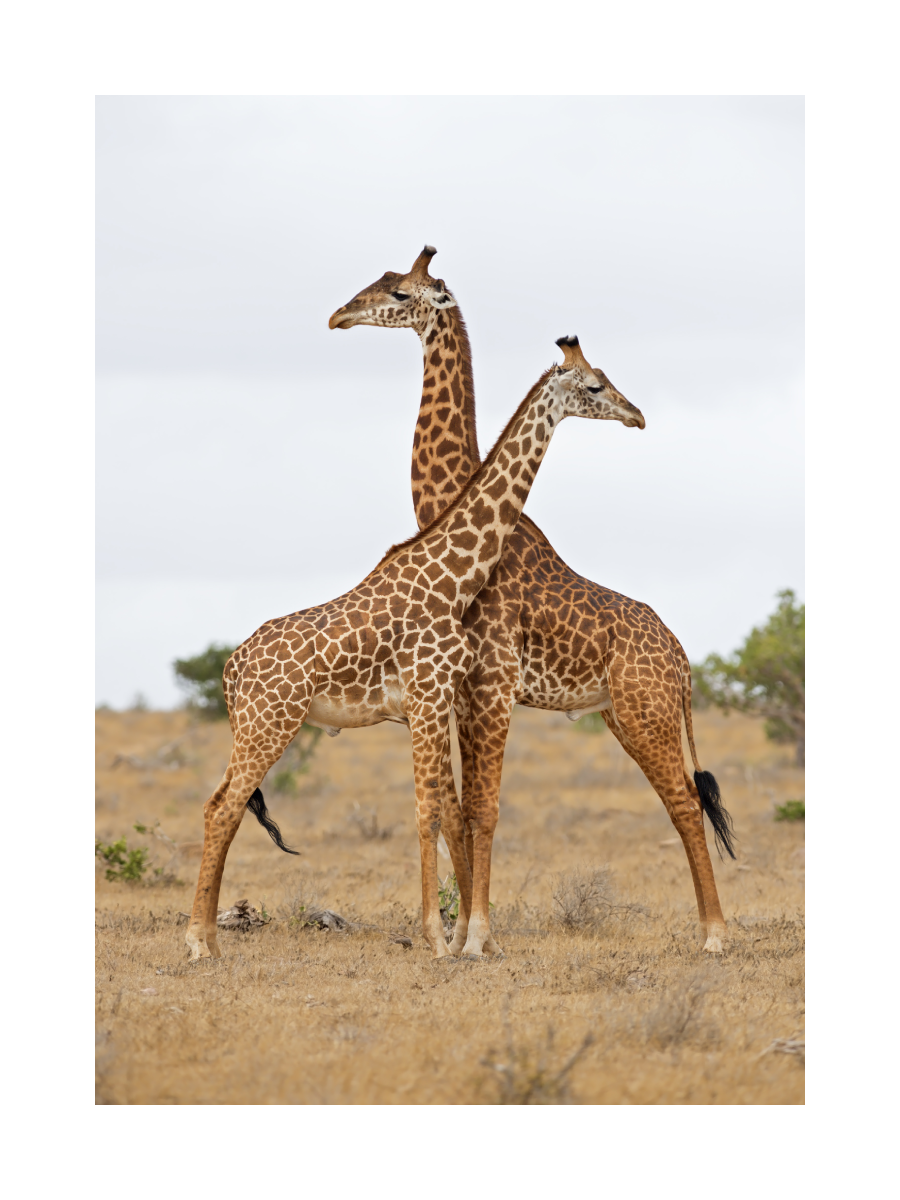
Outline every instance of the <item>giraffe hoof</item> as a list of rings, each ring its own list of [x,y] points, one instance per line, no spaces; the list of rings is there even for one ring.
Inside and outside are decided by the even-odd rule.
[[[476,946],[470,946],[464,948],[459,957],[464,960],[475,961],[479,961],[483,959],[484,955],[481,949]]]
[[[189,952],[189,961],[193,962],[212,957],[205,938],[200,934],[189,931],[185,940],[187,948]]]
[[[717,934],[710,934],[707,938],[706,942],[703,948],[704,952],[712,954],[719,954],[723,953],[723,942],[721,936]]]

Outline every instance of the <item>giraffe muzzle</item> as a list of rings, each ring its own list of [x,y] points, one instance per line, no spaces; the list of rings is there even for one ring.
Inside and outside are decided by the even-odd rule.
[[[353,316],[346,310],[345,306],[335,311],[331,316],[328,321],[329,329],[341,328],[342,329],[348,329],[352,327],[354,323]]]
[[[628,401],[625,397],[619,394],[617,400],[617,405],[623,414],[621,420],[626,427],[644,429],[645,427],[645,420],[643,415],[639,409]]]

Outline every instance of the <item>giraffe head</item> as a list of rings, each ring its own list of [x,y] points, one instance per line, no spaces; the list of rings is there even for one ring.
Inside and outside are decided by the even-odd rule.
[[[376,282],[363,289],[329,318],[329,328],[349,329],[356,325],[365,325],[395,328],[414,328],[420,335],[426,330],[436,311],[455,307],[457,302],[442,280],[431,278],[428,268],[431,259],[437,252],[435,248],[426,245],[407,274],[387,272]]]
[[[611,383],[602,370],[591,367],[584,356],[576,336],[559,338],[556,343],[563,351],[563,363],[552,369],[548,382],[551,386],[549,390],[561,407],[560,417],[577,416],[595,419],[617,420],[629,427],[645,428],[645,420],[640,410],[630,403]]]

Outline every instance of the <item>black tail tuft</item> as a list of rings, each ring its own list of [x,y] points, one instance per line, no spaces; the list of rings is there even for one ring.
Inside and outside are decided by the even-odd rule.
[[[248,802],[248,807],[281,851],[299,856],[299,852],[291,849],[285,844],[279,827],[275,821],[269,816],[261,790],[257,788]]]
[[[732,819],[722,802],[718,783],[709,771],[695,771],[694,780],[699,793],[702,807],[711,822],[715,835],[715,842],[721,859],[723,847],[733,860],[736,856],[733,848],[734,832]]]

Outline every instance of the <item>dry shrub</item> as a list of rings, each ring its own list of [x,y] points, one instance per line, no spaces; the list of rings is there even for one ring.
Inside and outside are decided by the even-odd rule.
[[[555,875],[551,890],[554,909],[552,915],[554,921],[564,929],[572,931],[584,931],[595,930],[605,922],[615,907],[609,866],[579,866]]]
[[[351,824],[356,826],[362,838],[367,841],[374,840],[385,840],[391,838],[394,833],[394,826],[380,826],[378,814],[376,808],[370,808],[363,810],[357,802],[348,818]]]
[[[709,971],[699,970],[683,977],[667,987],[655,1005],[644,1016],[640,1024],[640,1031],[646,1040],[662,1048],[669,1048],[683,1044],[712,1045],[718,1041],[718,1028],[706,1015],[708,997],[716,989]]]
[[[522,1105],[535,1104],[562,1104],[573,1103],[570,1088],[570,1077],[574,1068],[587,1052],[594,1040],[592,1034],[588,1033],[574,1052],[562,1060],[554,1051],[555,1030],[548,1024],[543,1045],[514,1040],[509,1015],[509,997],[504,1004],[503,1022],[506,1044],[502,1062],[493,1049],[479,1062],[491,1072],[498,1089],[497,1103]]]

